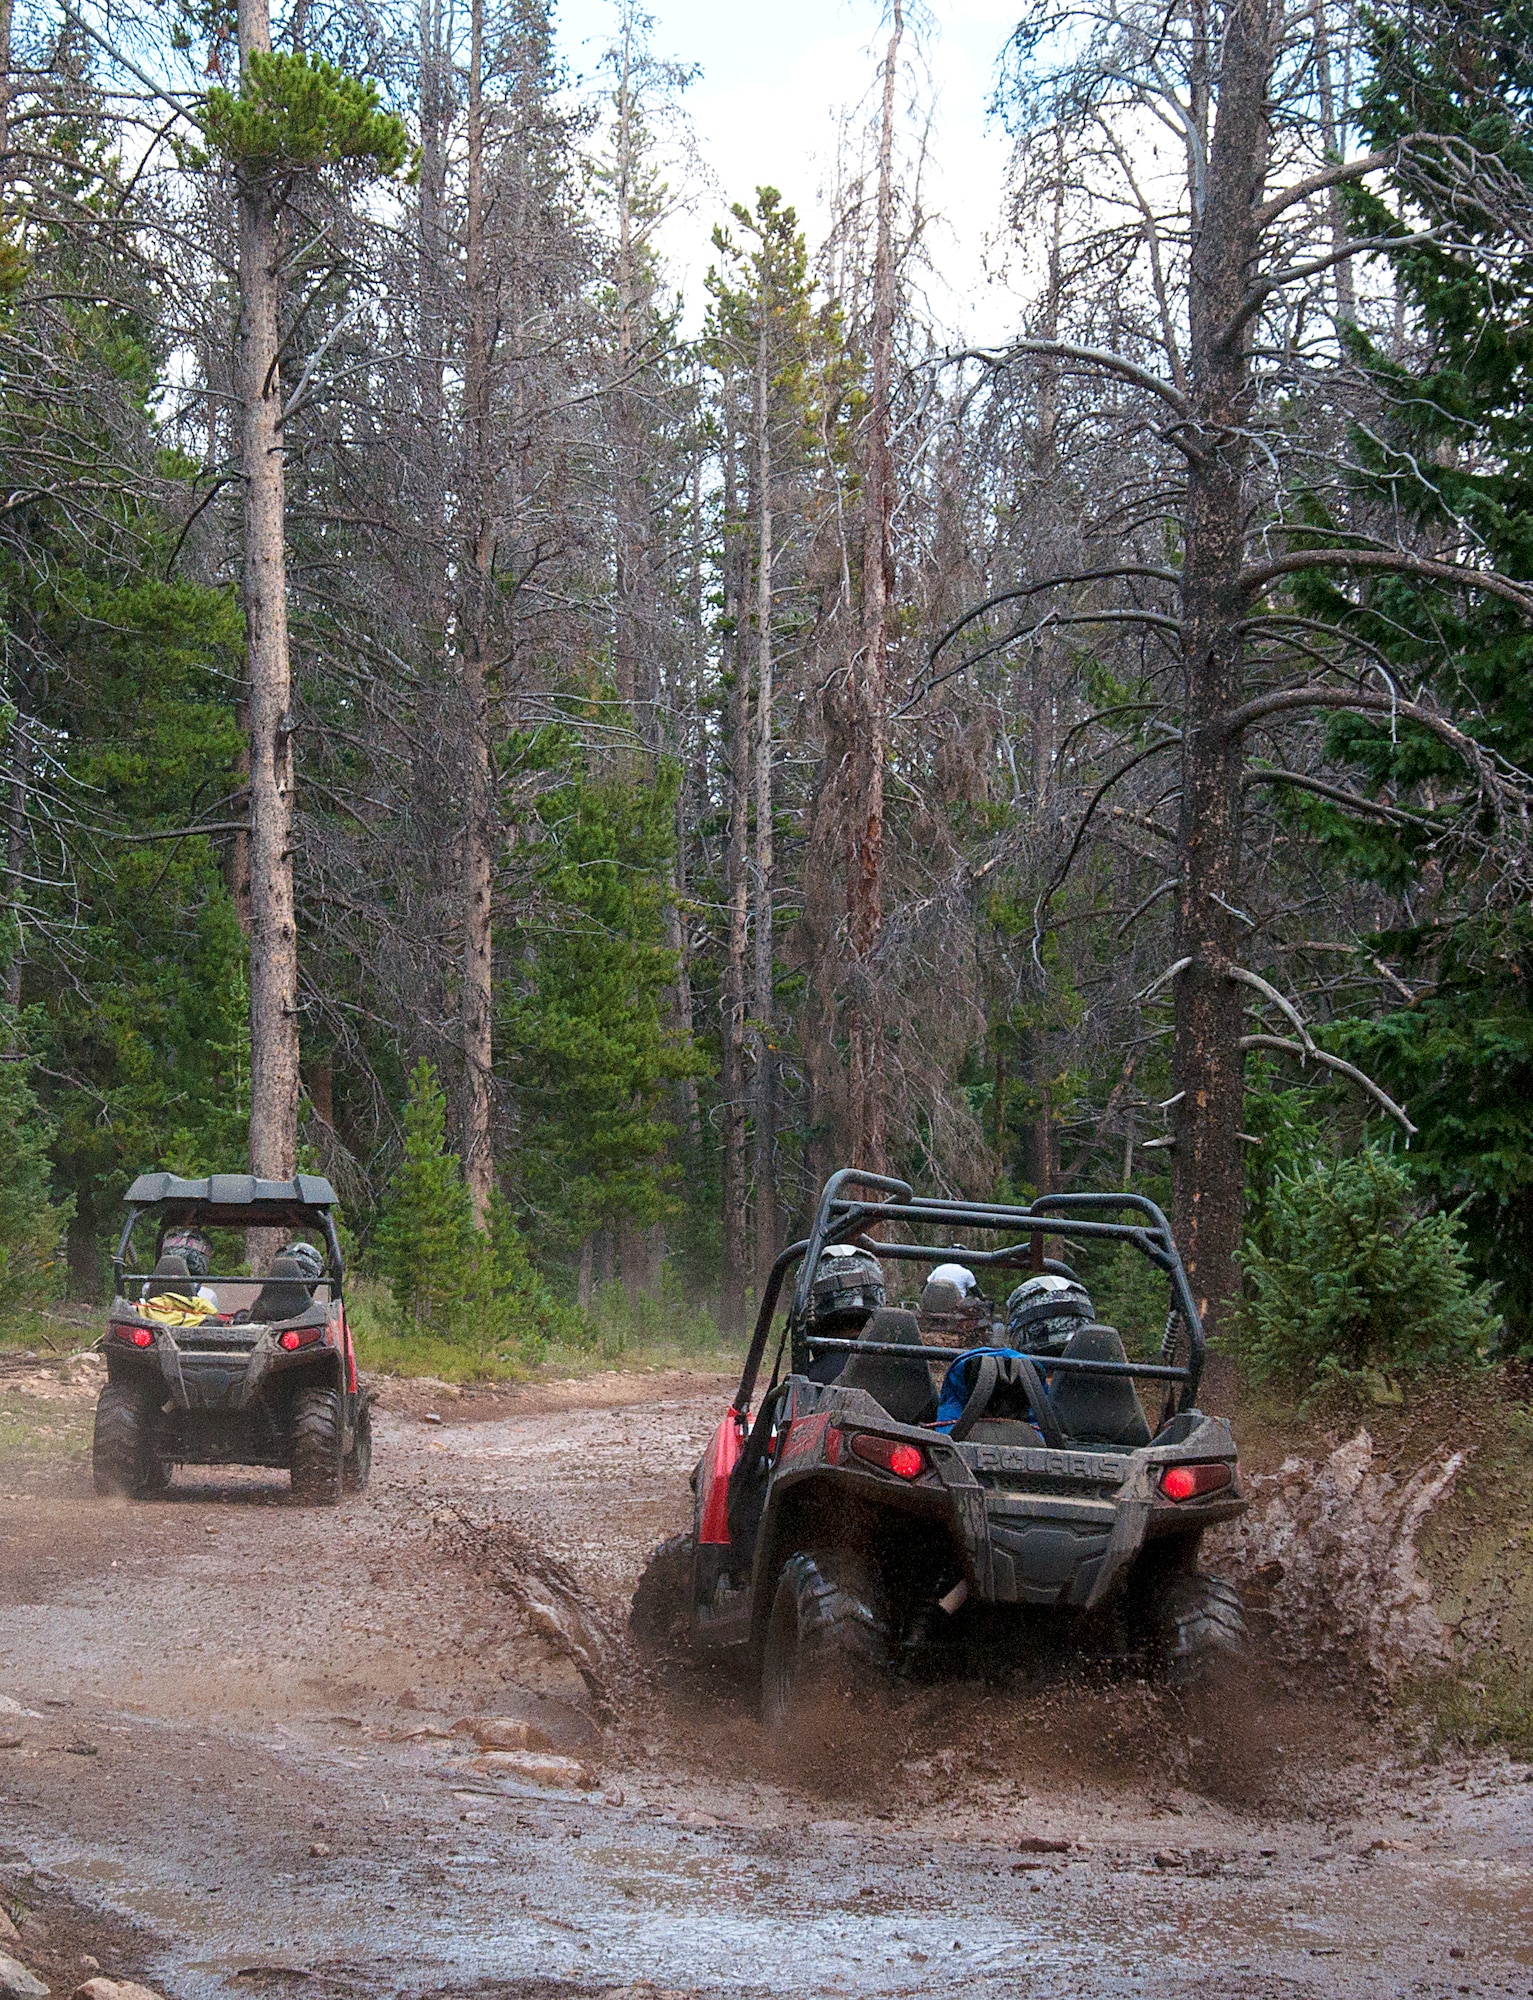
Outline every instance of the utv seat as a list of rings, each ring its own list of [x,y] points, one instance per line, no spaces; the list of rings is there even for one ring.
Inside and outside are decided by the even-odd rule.
[[[1152,1439],[1134,1380],[1126,1376],[1094,1375],[1062,1369],[1050,1371],[1049,1398],[1060,1426],[1075,1442],[1131,1449],[1148,1445]],[[1123,1363],[1128,1359],[1118,1332],[1108,1325],[1086,1324],[1072,1335],[1060,1358]],[[1047,1369],[1046,1359],[1039,1356],[1039,1365]]]
[[[911,1356],[859,1353],[855,1347],[838,1379],[838,1386],[861,1389],[881,1405],[896,1422],[913,1425],[929,1424],[936,1412],[936,1396],[927,1356],[933,1352],[924,1345],[917,1315],[909,1309],[884,1307],[875,1310],[858,1336],[858,1343],[895,1344],[913,1349]]]
[[[165,1295],[194,1299],[197,1293],[197,1284],[191,1277],[186,1258],[178,1253],[166,1253],[160,1257],[144,1287],[143,1297],[148,1298]]]
[[[311,1291],[296,1260],[282,1255],[273,1259],[266,1281],[244,1317],[251,1323],[268,1325],[295,1319],[308,1313],[312,1303]]]

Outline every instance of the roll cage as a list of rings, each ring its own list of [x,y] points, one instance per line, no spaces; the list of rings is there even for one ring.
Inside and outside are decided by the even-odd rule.
[[[971,1266],[1076,1277],[1069,1265],[1044,1255],[1047,1235],[1127,1242],[1167,1276],[1172,1296],[1159,1360],[1153,1362],[1089,1360],[1049,1356],[1048,1369],[1096,1375],[1126,1376],[1168,1384],[1167,1417],[1194,1407],[1204,1365],[1205,1345],[1202,1323],[1166,1216],[1150,1198],[1130,1192],[1044,1195],[1023,1206],[918,1197],[908,1182],[856,1168],[842,1168],[830,1175],[820,1197],[809,1236],[788,1246],[775,1261],[764,1289],[733,1410],[747,1419],[785,1280],[796,1265],[797,1275],[771,1378],[774,1384],[790,1337],[792,1371],[802,1374],[817,1355],[837,1352],[910,1356],[910,1346],[810,1334],[806,1323],[812,1279],[823,1250],[831,1243],[857,1242],[881,1260],[931,1263],[955,1255]],[[990,1251],[957,1244],[866,1239],[868,1228],[884,1224],[1004,1234],[1013,1239]],[[1127,1211],[1143,1217],[1138,1223],[1105,1218]],[[842,1193],[852,1187],[873,1191],[876,1198]],[[1178,1359],[1185,1335],[1186,1359]]]
[[[327,1178],[302,1173],[289,1182],[246,1175],[216,1175],[192,1180],[159,1171],[138,1176],[126,1193],[127,1214],[113,1259],[114,1285],[118,1297],[127,1297],[126,1287],[150,1279],[165,1233],[173,1227],[312,1228],[324,1235],[328,1267],[316,1284],[327,1285],[331,1300],[340,1297],[344,1278],[344,1261],[334,1217],[339,1201]],[[127,1261],[136,1224],[146,1213],[157,1216],[154,1251],[148,1271],[128,1270]],[[209,1273],[203,1283],[216,1284],[251,1283],[251,1273]]]

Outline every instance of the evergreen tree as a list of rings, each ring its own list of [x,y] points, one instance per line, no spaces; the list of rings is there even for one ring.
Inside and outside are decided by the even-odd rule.
[[[422,1058],[411,1075],[405,1113],[403,1158],[391,1178],[378,1237],[379,1263],[401,1310],[412,1317],[418,1330],[445,1318],[462,1300],[474,1229],[469,1199],[456,1153],[449,1149],[446,1136],[446,1100],[433,1065]]]

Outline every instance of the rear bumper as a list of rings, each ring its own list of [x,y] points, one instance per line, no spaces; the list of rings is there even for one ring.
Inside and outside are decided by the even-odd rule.
[[[1177,1443],[1130,1452],[1054,1451],[1043,1447],[963,1446],[941,1460],[939,1470],[954,1505],[969,1566],[971,1591],[981,1603],[1094,1610],[1121,1589],[1149,1544],[1170,1539],[1196,1540],[1207,1527],[1240,1514],[1247,1504],[1238,1484],[1196,1501],[1170,1502],[1159,1488],[1165,1464],[1234,1457],[1233,1442],[1223,1419],[1207,1419]]]
[[[271,1330],[220,1337],[200,1329],[182,1344],[161,1327],[151,1348],[137,1350],[110,1339],[104,1343],[110,1379],[132,1381],[163,1396],[159,1451],[164,1458],[179,1463],[237,1462],[286,1466],[289,1454],[287,1411],[288,1394],[301,1383],[321,1382],[345,1394],[344,1367],[339,1349],[324,1343],[290,1351],[282,1349]]]

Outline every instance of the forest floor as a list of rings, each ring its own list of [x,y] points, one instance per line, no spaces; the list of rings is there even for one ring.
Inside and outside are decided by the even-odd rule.
[[[0,1374],[0,1903],[21,1926],[16,1952],[61,1995],[93,1969],[143,1979],[174,2000],[220,1995],[680,1995],[1261,1996],[1533,1994],[1533,1769],[1495,1751],[1435,1748],[1345,1673],[1332,1680],[1266,1664],[1197,1704],[1131,1684],[1018,1691],[965,1683],[902,1693],[811,1769],[773,1769],[741,1686],[620,1668],[603,1728],[581,1675],[498,1583],[488,1522],[559,1558],[613,1634],[648,1548],[686,1519],[686,1478],[732,1383],[676,1371],[450,1394],[404,1382],[386,1387],[371,1491],[333,1511],[293,1508],[280,1476],[180,1471],[164,1501],[134,1507],[94,1499],[87,1464],[93,1384],[7,1360]],[[568,1789],[544,1789],[496,1765],[457,1723],[518,1717],[585,1769]]]

